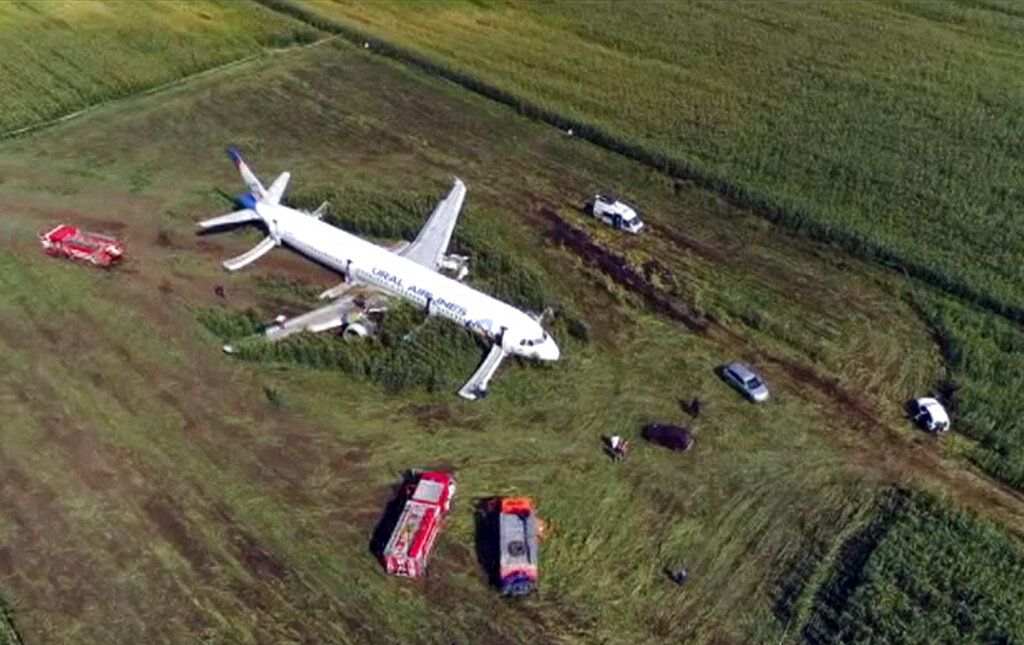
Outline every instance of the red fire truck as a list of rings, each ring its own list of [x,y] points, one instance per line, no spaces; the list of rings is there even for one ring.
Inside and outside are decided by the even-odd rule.
[[[88,261],[96,265],[106,267],[121,259],[123,252],[120,242],[113,237],[84,231],[76,227],[68,225],[61,225],[39,236],[44,252],[54,256],[62,256],[72,259]]]
[[[440,530],[443,517],[449,512],[456,487],[454,477],[447,473],[429,472],[420,475],[408,483],[405,490],[406,501],[391,536],[380,557],[388,573],[401,576],[416,577],[422,576],[435,541]]]

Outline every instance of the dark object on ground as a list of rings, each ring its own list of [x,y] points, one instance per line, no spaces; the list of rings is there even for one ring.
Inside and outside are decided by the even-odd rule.
[[[215,295],[223,299],[227,299],[226,298],[225,290],[223,285],[217,285],[214,290]]]
[[[689,430],[684,427],[666,424],[650,423],[644,427],[641,433],[644,439],[661,445],[674,451],[683,452],[687,451],[692,445],[694,440]]]
[[[686,406],[686,410],[691,417],[696,418],[700,415],[702,404],[699,398],[694,397]]]
[[[629,441],[617,435],[602,437],[605,452],[615,461],[619,461],[625,458],[628,454],[630,446]]]
[[[668,578],[678,585],[684,585],[688,578],[688,573],[686,569],[682,568],[676,569],[672,569],[666,566],[664,570]]]

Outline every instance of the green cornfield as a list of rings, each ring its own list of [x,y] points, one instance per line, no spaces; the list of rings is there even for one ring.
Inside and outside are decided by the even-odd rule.
[[[854,537],[846,545],[834,573],[821,588],[810,620],[804,629],[804,641],[813,645],[828,643],[904,643],[908,644],[955,643],[1024,643],[1024,605],[1018,591],[1024,583],[1024,556],[1017,544],[988,521],[953,510],[929,495],[896,493],[884,501],[883,510],[860,535]]]
[[[972,439],[968,457],[987,472],[1010,484],[1019,490],[1024,490],[1024,404],[1019,393],[1024,389],[1024,332],[1018,326],[946,299],[934,302],[931,318],[935,336],[939,339],[947,370],[946,398],[952,407],[957,430]]]
[[[351,3],[308,1],[293,4],[343,25],[380,38],[459,74],[467,86],[484,85],[506,93],[507,103],[523,104],[588,125],[588,135],[604,144],[665,166],[679,167],[721,193],[774,212],[794,228],[808,228],[926,276],[930,281],[999,309],[1024,305],[1024,221],[1019,215],[1024,203],[1024,8],[1011,3],[707,3],[697,2],[587,3],[395,2]]]
[[[254,4],[211,0],[156,2],[17,2],[0,4],[0,134],[57,118],[106,100],[130,95],[201,71],[260,53],[266,48],[313,41],[319,36],[315,30]]]

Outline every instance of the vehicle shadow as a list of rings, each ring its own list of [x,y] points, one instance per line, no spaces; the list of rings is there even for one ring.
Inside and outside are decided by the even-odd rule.
[[[406,472],[400,482],[392,487],[392,498],[386,505],[371,535],[368,546],[369,552],[375,557],[379,559],[383,553],[399,519],[406,500],[406,493],[410,478],[410,474]]]
[[[617,456],[615,452],[612,447],[611,439],[611,435],[602,435],[600,438],[603,453],[612,460],[615,461]]]
[[[916,425],[916,418],[917,408],[916,399],[910,398],[905,401],[903,407],[905,418]]]
[[[913,398],[909,398],[904,404],[903,408],[906,421],[916,429],[926,433],[929,433],[928,429],[918,416],[920,411],[917,404],[917,399]]]
[[[489,584],[495,587],[500,587],[500,551],[499,518],[498,510],[501,497],[486,497],[475,500],[475,523],[476,533],[475,542],[477,561],[486,574]]]

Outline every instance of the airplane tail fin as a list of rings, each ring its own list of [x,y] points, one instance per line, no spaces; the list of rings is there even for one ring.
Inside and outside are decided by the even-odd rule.
[[[242,157],[238,148],[232,147],[227,150],[228,155],[238,170],[250,193],[259,200],[264,200],[267,196],[267,192],[262,185],[259,180],[250,169]],[[283,193],[284,185],[281,189]],[[287,179],[285,179],[285,184],[287,183]]]
[[[227,153],[238,169],[250,192],[238,197],[238,202],[243,208],[235,212],[201,221],[198,225],[201,229],[207,229],[262,220],[267,228],[268,236],[255,247],[236,257],[223,262],[223,266],[230,271],[236,271],[250,264],[281,244],[281,238],[277,230],[276,220],[268,218],[259,212],[260,205],[277,204],[284,191],[290,177],[290,173],[284,172],[274,181],[269,194],[246,164],[237,148],[229,148]]]

